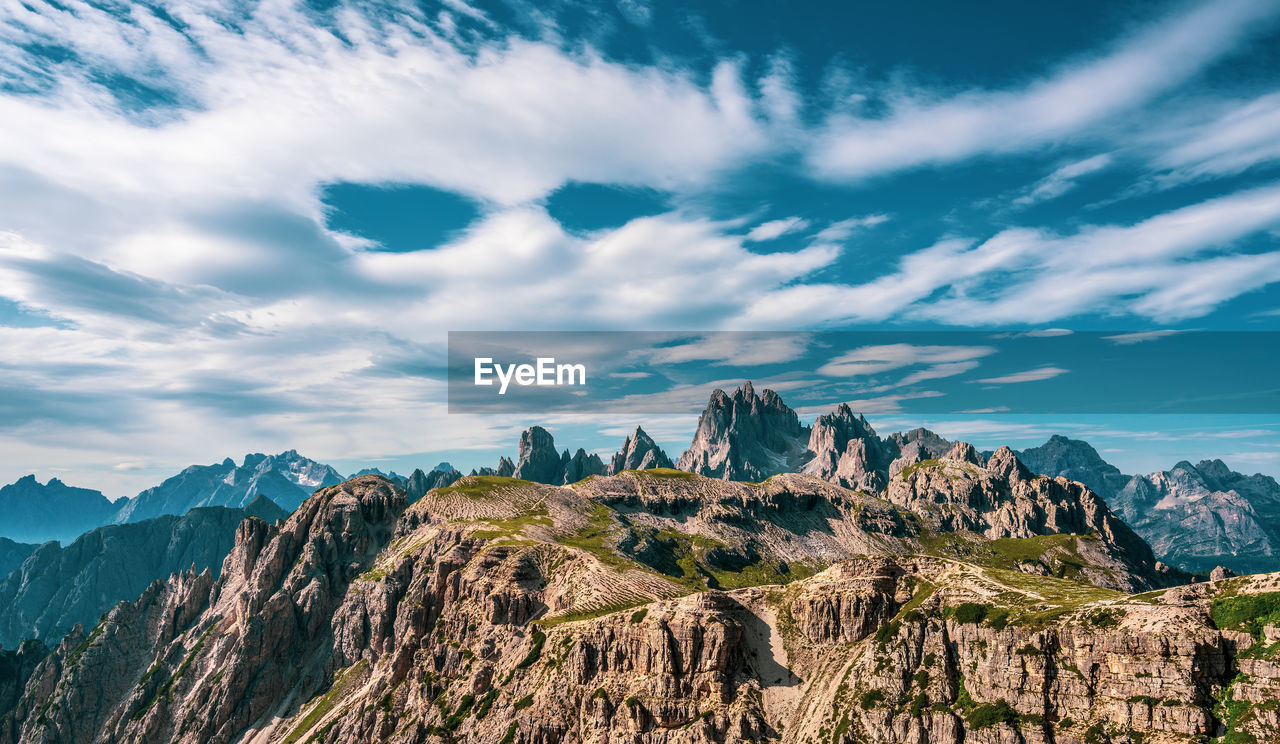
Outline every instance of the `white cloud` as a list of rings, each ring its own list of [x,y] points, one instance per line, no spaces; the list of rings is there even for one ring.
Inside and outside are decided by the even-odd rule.
[[[1183,332],[1184,331],[1166,329],[1164,330],[1137,332],[1106,336],[1102,337],[1118,345],[1130,345],[1155,340]]]
[[[770,221],[760,224],[749,231],[746,237],[748,241],[757,242],[762,242],[776,239],[784,235],[805,230],[809,225],[809,221],[798,217],[790,217]]]
[[[1051,366],[1048,366],[997,377],[979,379],[971,382],[993,385],[1008,384],[1041,381],[1053,378],[1069,372],[1069,370]]]
[[[971,346],[914,345],[902,343],[860,347],[836,356],[817,370],[819,374],[834,377],[850,377],[871,375],[920,364],[938,366],[972,361],[988,356],[996,351],[993,347]],[[951,375],[941,374],[934,377],[925,377],[920,379],[934,379]],[[952,371],[957,367],[949,366],[942,369]]]
[[[782,327],[804,323],[874,322],[900,317],[959,325],[1051,322],[1086,313],[1128,314],[1169,322],[1202,316],[1226,301],[1280,279],[1280,251],[1248,254],[1222,254],[1233,242],[1280,225],[1280,186],[1263,186],[1180,208],[1127,226],[1085,226],[1073,235],[1060,236],[1044,230],[1011,227],[982,242],[953,237],[901,258],[897,270],[857,286],[809,283],[779,290],[759,299],[736,323],[746,327]]]
[[[1069,66],[1019,89],[999,91],[974,90],[943,97],[921,91],[899,91],[885,96],[889,109],[887,115],[867,119],[841,113],[830,118],[808,158],[814,172],[832,179],[858,179],[906,168],[942,164],[980,155],[1010,153],[1057,142],[1120,113],[1134,109],[1183,82],[1231,50],[1242,39],[1267,27],[1277,12],[1276,4],[1259,0],[1222,0],[1202,3],[1181,14],[1152,25],[1120,43],[1109,54]]]
[[[1078,179],[1105,169],[1111,165],[1113,158],[1110,154],[1102,154],[1062,166],[1032,186],[1026,194],[1013,200],[1016,205],[1025,206],[1055,198],[1074,188]]]
[[[1222,112],[1208,121],[1177,122],[1154,135],[1163,150],[1154,157],[1154,164],[1167,172],[1160,179],[1167,183],[1176,183],[1198,178],[1236,174],[1260,165],[1280,160],[1280,92],[1270,92],[1248,101],[1234,101],[1220,107]]]

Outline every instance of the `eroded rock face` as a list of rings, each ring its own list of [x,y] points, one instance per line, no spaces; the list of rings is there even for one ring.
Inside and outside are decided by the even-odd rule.
[[[1212,629],[1205,608],[1215,589],[1205,584],[1134,599],[1076,582],[986,569],[952,558],[894,555],[856,556],[791,584],[696,592],[608,547],[623,529],[664,540],[677,533],[708,552],[754,543],[760,553],[806,555],[886,549],[905,554],[922,527],[901,508],[806,475],[783,475],[754,486],[679,473],[638,471],[563,487],[511,483],[480,493],[478,483],[429,494],[409,509],[399,486],[370,475],[319,492],[279,525],[246,518],[216,581],[211,572],[178,574],[114,608],[95,629],[75,631],[31,671],[13,711],[0,715],[0,744],[306,742],[357,744],[448,741],[695,744],[762,741],[859,743],[1086,742],[1125,741],[1131,732],[1182,744],[1220,732],[1216,703],[1231,684],[1238,700],[1271,700],[1280,686],[1280,670],[1263,656],[1241,657],[1253,641],[1247,634]],[[965,509],[984,498],[997,515],[987,526],[1000,532],[1041,524],[1109,530],[1107,514],[1068,504],[1090,502],[1075,483],[1032,476],[1004,449],[980,466],[959,446],[953,457],[901,477],[923,510],[977,520]],[[931,467],[964,472],[925,504]],[[1229,580],[1232,592],[1277,591],[1280,577]],[[1280,731],[1261,704],[1249,730],[1269,741]]]
[[[641,427],[637,426],[633,434],[625,439],[621,449],[613,456],[608,468],[608,474],[615,475],[627,470],[639,470],[661,468],[674,468],[674,465],[666,454],[657,444]]]
[[[1198,463],[1180,462],[1170,470],[1132,478],[1114,497],[1113,506],[1166,562],[1194,571],[1208,571],[1220,564],[1242,573],[1280,569],[1280,488],[1272,478],[1262,475],[1247,476],[1231,471],[1220,459]]]
[[[985,464],[971,446],[957,442],[943,458],[914,464],[901,469],[889,484],[885,497],[919,515],[930,529],[940,532],[973,531],[991,538],[1024,538],[1057,534],[1090,535],[1096,538],[1096,547],[1114,563],[1132,568],[1132,575],[1119,580],[1102,574],[1090,576],[1099,585],[1132,591],[1167,586],[1185,581],[1185,577],[1172,577],[1158,569],[1151,548],[1106,506],[1104,501],[1082,484],[1065,479],[1031,475],[1007,446],[997,450]]]
[[[730,395],[716,389],[701,415],[693,442],[680,458],[676,468],[710,477],[728,480],[759,481],[778,473],[798,471],[807,458],[808,428],[802,425],[794,411],[788,407],[774,391],[766,390],[758,396],[749,381]]]
[[[409,503],[415,502],[432,489],[446,487],[452,484],[462,477],[462,474],[450,466],[446,469],[434,468],[429,473],[425,473],[420,469],[415,469],[404,485]]]
[[[1110,503],[1116,493],[1125,486],[1130,477],[1121,473],[1119,469],[1104,460],[1089,443],[1059,435],[1053,435],[1041,446],[1020,451],[1015,454],[1032,472],[1053,477],[1062,477],[1083,483]]]
[[[894,458],[862,415],[855,415],[847,404],[840,404],[834,412],[818,417],[811,430],[808,446],[812,459],[803,467],[803,472],[812,474],[843,486],[874,493],[883,489],[888,480],[888,468]]]

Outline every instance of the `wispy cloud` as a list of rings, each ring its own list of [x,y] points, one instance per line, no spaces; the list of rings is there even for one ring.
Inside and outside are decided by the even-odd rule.
[[[798,217],[790,217],[762,223],[751,229],[746,236],[748,241],[759,242],[773,240],[787,234],[802,231],[808,228],[809,221]]]
[[[1101,154],[1086,159],[1063,165],[1035,184],[1024,194],[1014,199],[1014,205],[1026,206],[1058,197],[1074,188],[1078,179],[1108,168],[1114,160],[1111,154]]]
[[[1002,376],[978,379],[971,382],[993,385],[1012,384],[1047,380],[1068,373],[1067,369],[1051,366],[1047,366]]]
[[[888,97],[889,114],[869,119],[842,113],[830,118],[808,160],[815,172],[832,179],[859,179],[900,169],[948,163],[976,156],[1016,152],[1056,142],[1119,113],[1129,111],[1181,83],[1234,48],[1243,39],[1270,27],[1279,12],[1274,4],[1260,0],[1231,0],[1200,4],[1183,13],[1153,25],[1121,41],[1110,53],[1062,68],[1054,74],[1018,89],[997,91],[973,90],[947,97],[907,90]]]

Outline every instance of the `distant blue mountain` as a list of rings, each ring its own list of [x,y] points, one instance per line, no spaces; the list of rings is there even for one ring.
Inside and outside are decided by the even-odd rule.
[[[182,515],[194,507],[209,506],[244,507],[261,493],[287,512],[292,512],[315,490],[342,482],[344,478],[332,467],[301,456],[293,449],[277,455],[251,454],[245,456],[243,464],[237,465],[230,457],[220,463],[204,466],[191,466],[157,486],[146,490],[122,505],[112,520],[117,523],[134,522],[165,514]]]
[[[69,542],[85,531],[110,522],[119,505],[113,504],[99,491],[68,486],[55,478],[42,485],[33,475],[28,475],[0,489],[0,536],[22,543],[41,543],[51,540]]]

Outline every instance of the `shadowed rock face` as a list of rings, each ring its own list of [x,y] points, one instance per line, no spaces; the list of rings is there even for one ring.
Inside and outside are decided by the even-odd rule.
[[[0,646],[14,648],[25,638],[37,638],[53,644],[77,624],[93,625],[101,614],[119,602],[134,599],[152,582],[195,566],[199,571],[210,567],[215,575],[232,546],[237,526],[246,516],[253,515],[273,522],[287,515],[265,498],[258,498],[245,509],[210,507],[196,509],[181,517],[168,515],[132,524],[103,527],[89,531],[64,548],[53,542],[43,544],[0,583]]]
[[[69,541],[87,530],[109,523],[118,506],[113,504],[99,491],[68,486],[55,478],[42,485],[32,474],[0,489],[0,536],[22,543],[40,543],[50,540]]]
[[[420,469],[415,469],[404,485],[410,503],[415,502],[432,489],[446,487],[457,481],[463,475],[450,466],[446,469],[436,468],[429,473],[425,473]]]
[[[0,579],[17,567],[39,547],[39,545],[14,542],[6,538],[0,538]]]
[[[730,395],[716,389],[700,417],[693,442],[680,458],[677,468],[702,475],[728,480],[759,481],[779,473],[798,471],[807,459],[806,449],[810,434],[809,429],[801,424],[795,412],[787,406],[775,392],[766,389],[762,395],[756,394],[751,383],[747,382]]]

